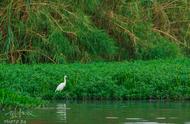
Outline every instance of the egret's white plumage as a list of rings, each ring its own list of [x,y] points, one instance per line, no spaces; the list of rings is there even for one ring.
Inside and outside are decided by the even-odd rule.
[[[64,78],[64,82],[60,83],[57,87],[55,91],[62,91],[66,85],[66,80],[67,76],[65,74]]]

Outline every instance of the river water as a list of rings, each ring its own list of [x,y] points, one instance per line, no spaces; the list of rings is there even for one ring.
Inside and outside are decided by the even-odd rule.
[[[17,112],[13,111],[1,112],[0,123],[9,124],[65,124],[63,123],[72,124],[150,124],[169,123],[186,124],[190,124],[190,102],[149,102],[141,101],[119,102],[104,101],[100,102],[96,101],[81,102],[77,102],[53,101],[47,107],[41,108],[36,108],[29,111],[27,110],[17,110]]]

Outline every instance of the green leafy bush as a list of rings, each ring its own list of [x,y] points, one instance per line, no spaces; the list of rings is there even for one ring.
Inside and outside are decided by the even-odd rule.
[[[9,88],[9,91],[14,92],[18,92],[34,98],[53,99],[119,99],[123,100],[130,99],[174,99],[190,99],[190,60],[183,58],[181,59],[172,59],[164,60],[144,61],[126,62],[118,63],[100,63],[86,64],[54,65],[50,64],[36,65],[0,65],[0,83],[2,91]],[[61,92],[55,92],[56,86],[64,80],[64,75],[67,75],[68,77],[66,88]]]
[[[27,107],[40,106],[46,103],[43,100],[34,98],[28,96],[23,94],[24,93],[18,93],[18,92],[16,93],[15,91],[11,91],[7,89],[0,89],[0,108],[11,107]]]

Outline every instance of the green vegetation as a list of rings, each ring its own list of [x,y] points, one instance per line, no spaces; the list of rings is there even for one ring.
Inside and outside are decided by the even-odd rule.
[[[134,59],[141,59],[146,60],[158,58],[171,58],[185,55],[189,56],[190,52],[190,44],[189,39],[190,35],[189,31],[190,17],[189,15],[190,11],[190,0],[177,0],[173,1],[169,0],[101,0],[45,0],[8,0],[4,1],[0,0],[0,48],[0,62],[7,63],[61,63],[80,62],[84,63],[94,61],[116,61]]]
[[[133,99],[190,99],[190,61],[188,57],[190,54],[190,8],[190,0],[89,0],[0,0],[0,83],[0,107],[9,106],[35,106],[45,102],[42,100],[59,99],[118,99],[122,100]],[[69,76],[67,86],[64,92],[59,93],[55,93],[56,86],[62,81],[65,74]],[[8,63],[14,63],[17,65],[8,65]]]
[[[45,102],[43,100],[34,98],[28,96],[23,94],[24,93],[19,93],[14,91],[10,91],[6,89],[0,89],[0,108],[7,108],[11,107],[9,108],[16,107],[24,107],[25,109],[25,107],[29,108],[27,107],[39,106],[43,105]]]
[[[110,99],[121,100],[144,99],[170,99],[174,100],[185,99],[190,99],[190,59],[185,59],[163,60],[141,61],[129,62],[105,63],[83,64],[73,64],[65,65],[59,64],[54,65],[50,64],[34,65],[14,65],[0,64],[0,82],[1,88],[0,92],[1,100],[1,104],[16,104],[18,99],[18,104],[27,104],[33,101],[32,104],[36,103],[35,102],[34,98],[41,98],[45,100],[56,99],[81,99],[85,100],[90,99]],[[63,81],[64,74],[68,75],[68,80],[67,85],[63,92],[55,93],[56,86]],[[16,94],[18,93],[22,93],[22,97]],[[37,99],[37,104],[39,103]]]

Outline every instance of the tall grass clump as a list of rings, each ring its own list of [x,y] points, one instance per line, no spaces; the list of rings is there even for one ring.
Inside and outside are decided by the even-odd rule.
[[[46,1],[42,2],[36,1],[28,3],[22,0],[18,0],[13,2],[13,0],[9,0],[9,2],[3,4],[7,5],[2,13],[3,17],[1,22],[2,28],[3,33],[5,33],[2,45],[5,49],[2,52],[6,57],[7,62],[16,63],[39,63],[43,62],[60,63],[70,62],[77,61],[81,61],[87,56],[91,56],[89,57],[91,60],[93,55],[101,58],[108,58],[114,51],[114,40],[108,36],[105,32],[94,27],[89,21],[86,15],[82,14],[83,13],[68,6],[69,2],[53,1],[52,2]],[[99,52],[105,49],[106,53]]]
[[[163,58],[178,57],[182,55],[189,55],[190,44],[189,41],[189,0],[177,0],[173,1],[167,0],[158,0],[154,1],[146,0],[125,1],[121,0],[91,0],[67,0],[63,1],[59,0],[55,0],[51,1],[47,0],[42,1],[38,0],[34,1],[16,0],[0,1],[0,45],[2,49],[0,51],[0,61],[10,63],[56,63],[85,62],[101,60],[106,61],[114,60],[117,61],[133,59],[148,59]]]
[[[94,21],[97,26],[103,28],[108,31],[110,35],[116,39],[117,39],[120,50],[125,49],[122,51],[129,54],[127,58],[133,58],[142,59],[140,58],[149,59],[171,57],[180,55],[182,51],[180,51],[180,47],[185,47],[185,49],[189,49],[189,47],[184,44],[173,35],[163,29],[160,29],[162,25],[156,25],[162,21],[170,21],[168,20],[162,20],[168,18],[163,18],[157,17],[159,13],[157,11],[156,5],[162,4],[161,3],[154,1],[136,1],[124,2],[118,1],[116,5],[105,3],[102,4],[105,6],[109,6],[104,8],[107,8],[107,10],[102,7],[105,10],[103,10],[99,13],[97,12],[93,18]],[[153,43],[157,50],[153,51],[158,53],[154,54],[156,53],[151,53],[153,45]],[[141,52],[143,48],[145,52],[141,53],[141,57],[140,55],[139,57],[139,48]],[[166,3],[166,5],[171,3],[168,2],[164,2],[163,7]],[[152,56],[147,56],[146,58],[146,54],[152,54]],[[167,51],[162,51],[162,49],[164,49]],[[165,16],[169,16],[170,15],[166,15],[164,12]],[[166,43],[166,42],[170,42],[171,43]],[[164,43],[165,41],[165,45],[163,45]],[[153,12],[156,11],[157,13]],[[166,22],[165,27],[167,24]]]

